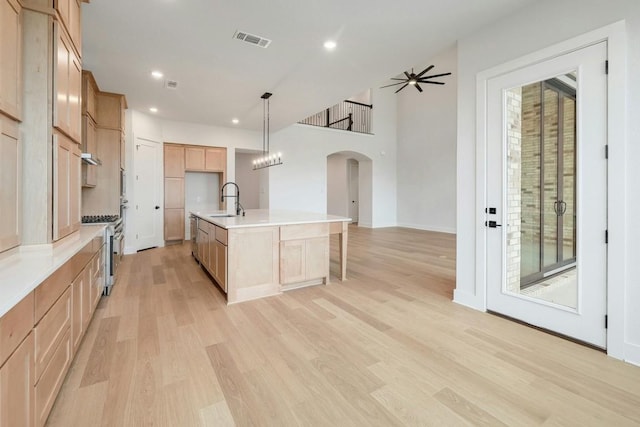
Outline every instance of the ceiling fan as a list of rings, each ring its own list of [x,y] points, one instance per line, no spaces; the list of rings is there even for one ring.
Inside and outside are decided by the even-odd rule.
[[[451,75],[451,73],[445,73],[433,75],[425,76],[424,75],[434,68],[434,65],[430,65],[425,69],[421,72],[417,74],[414,73],[413,68],[410,73],[406,71],[404,73],[407,78],[391,78],[391,80],[397,80],[401,82],[380,87],[384,88],[392,86],[403,85],[399,89],[394,92],[397,93],[409,85],[413,85],[419,92],[423,92],[423,90],[419,84],[424,83],[440,85],[444,85],[444,82],[431,81],[430,79]]]

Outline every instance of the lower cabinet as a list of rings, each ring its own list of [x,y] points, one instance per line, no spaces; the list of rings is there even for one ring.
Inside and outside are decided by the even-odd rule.
[[[2,398],[0,398],[0,427],[6,427],[21,426],[34,427],[34,385],[35,381],[34,354],[34,333],[30,332],[7,361],[0,368],[0,391]]]
[[[196,237],[198,253],[197,256],[200,262],[211,275],[219,285],[223,291],[227,292],[227,282],[226,278],[227,264],[227,230],[201,219],[198,223],[197,238]]]
[[[214,276],[216,280],[225,292],[227,292],[227,282],[226,278],[227,262],[227,246],[215,239],[215,272]]]
[[[72,354],[70,334],[70,330],[68,327],[66,332],[58,346],[55,350],[50,361],[37,381],[35,388],[35,414],[36,426],[40,427],[44,425],[64,380],[72,359]]]
[[[165,209],[164,228],[164,240],[169,241],[184,240],[185,235],[184,230],[185,225],[184,222],[184,209]]]

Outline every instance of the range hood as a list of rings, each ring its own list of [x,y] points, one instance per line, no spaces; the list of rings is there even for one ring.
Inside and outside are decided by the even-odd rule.
[[[81,156],[82,161],[90,165],[100,165],[102,164],[100,160],[95,157],[90,153],[82,153]]]

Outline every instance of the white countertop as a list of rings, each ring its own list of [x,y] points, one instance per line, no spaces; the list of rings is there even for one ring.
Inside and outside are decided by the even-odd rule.
[[[245,216],[220,216],[228,213],[225,211],[192,211],[191,214],[226,229],[253,227],[276,226],[298,224],[306,224],[332,222],[350,222],[351,218],[320,213],[284,210],[248,209]]]
[[[81,225],[79,231],[72,234],[53,244],[37,245],[24,245],[6,252],[0,255],[0,318],[12,308],[54,272],[77,253],[95,237],[104,233],[105,225],[101,224]]]

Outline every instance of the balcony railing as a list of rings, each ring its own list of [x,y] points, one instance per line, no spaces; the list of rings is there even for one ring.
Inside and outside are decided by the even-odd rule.
[[[362,133],[371,133],[371,113],[373,105],[356,102],[354,101],[346,100],[342,102],[313,115],[299,122],[302,124],[324,127]]]

